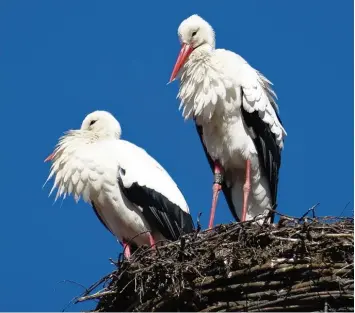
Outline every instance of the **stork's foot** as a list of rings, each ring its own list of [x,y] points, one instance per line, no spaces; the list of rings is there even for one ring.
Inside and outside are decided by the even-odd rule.
[[[156,249],[156,243],[152,235],[149,233],[149,237],[150,245],[152,249]]]
[[[130,259],[131,255],[131,250],[129,244],[124,241],[123,240],[123,245],[124,257],[128,260]]]
[[[243,187],[243,200],[242,215],[241,222],[247,221],[246,220],[246,216],[248,205],[248,201],[251,187],[250,178],[250,170],[251,172],[250,164],[250,160],[247,160],[246,163],[246,174],[245,183]]]

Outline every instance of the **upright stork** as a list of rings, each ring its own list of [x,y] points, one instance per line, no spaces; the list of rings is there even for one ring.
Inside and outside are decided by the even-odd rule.
[[[130,239],[134,247],[146,244],[154,246],[157,240],[177,240],[182,234],[191,232],[194,227],[187,203],[179,189],[173,180],[160,164],[141,148],[121,138],[121,127],[118,121],[109,113],[105,111],[96,111],[86,116],[79,130],[71,130],[61,137],[54,151],[45,161],[53,160],[51,171],[46,182],[55,174],[55,180],[51,193],[57,186],[58,190],[55,200],[59,197],[72,194],[77,202],[81,197],[92,206],[98,218],[108,230],[123,243],[126,258],[130,258]]]
[[[178,29],[178,33],[181,44],[181,48],[169,82],[180,78],[179,96],[184,118],[194,120],[202,144],[212,170],[214,174],[213,197],[209,225],[210,229],[213,224],[219,191],[222,189],[234,219],[243,221],[252,219],[258,215],[267,215],[276,205],[279,170],[281,163],[281,152],[286,132],[278,115],[278,107],[275,101],[276,95],[271,86],[271,82],[258,71],[253,68],[239,55],[231,51],[223,49],[215,49],[215,34],[213,28],[203,19],[197,15],[192,15],[181,23]]]

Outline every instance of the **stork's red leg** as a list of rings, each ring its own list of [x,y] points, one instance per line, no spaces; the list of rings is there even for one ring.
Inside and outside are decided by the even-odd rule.
[[[218,198],[219,193],[222,188],[223,179],[222,168],[218,163],[217,161],[214,166],[214,175],[213,194],[212,203],[210,215],[209,226],[208,226],[210,230],[213,226],[215,214]]]
[[[155,249],[155,241],[152,235],[149,233],[149,238],[150,244],[153,249]]]
[[[131,255],[130,247],[127,242],[123,241],[123,243],[124,255],[126,259],[129,259]]]
[[[250,181],[250,170],[251,172],[250,160],[247,160],[246,163],[246,174],[245,183],[243,187],[243,191],[244,195],[243,200],[242,217],[241,221],[243,222],[246,220],[246,216],[248,205],[248,200],[251,186]]]

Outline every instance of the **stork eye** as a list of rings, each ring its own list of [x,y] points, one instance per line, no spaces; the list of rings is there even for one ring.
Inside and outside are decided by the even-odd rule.
[[[91,126],[98,120],[92,120],[89,125],[90,126]]]
[[[192,37],[194,37],[197,33],[197,31],[193,31],[195,32],[192,32]]]

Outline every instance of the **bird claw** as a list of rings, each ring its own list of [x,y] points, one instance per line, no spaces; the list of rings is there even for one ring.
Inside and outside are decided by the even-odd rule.
[[[131,254],[130,247],[127,243],[123,242],[123,251],[125,259],[127,259],[129,261],[131,257]]]

